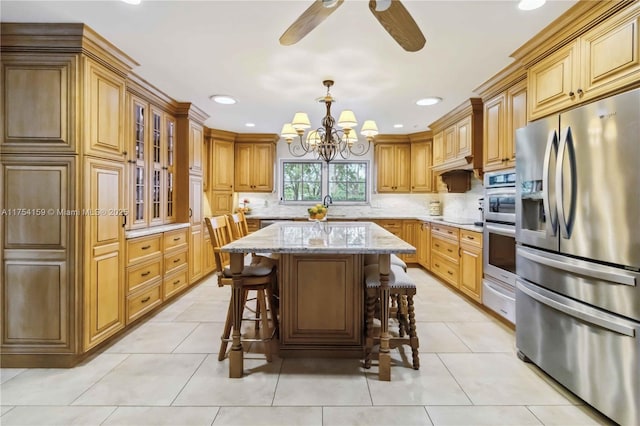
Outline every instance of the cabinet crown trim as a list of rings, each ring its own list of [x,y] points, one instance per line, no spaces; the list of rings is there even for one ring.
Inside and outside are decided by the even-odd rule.
[[[483,106],[482,99],[474,97],[466,100],[457,107],[439,119],[429,125],[430,129],[435,133],[455,123],[469,115],[473,115],[476,113],[482,113]]]
[[[2,51],[60,52],[75,53],[83,53],[104,64],[111,69],[123,75],[127,74],[131,69],[140,65],[133,59],[88,26],[80,23],[1,23],[0,30],[2,37],[0,43]]]
[[[230,142],[234,142],[237,136],[237,133],[229,131],[205,127],[205,132],[204,130],[205,137],[216,140],[220,140]]]
[[[638,2],[633,0],[611,1],[587,1],[583,0],[578,2],[510,55],[526,68],[537,62],[567,44],[574,40],[582,34],[621,10],[631,6],[638,9]]]
[[[205,112],[193,104],[189,102],[177,102],[176,116],[188,116],[189,119],[203,125],[204,121],[206,121],[210,116]]]
[[[235,142],[252,143],[273,143],[273,144],[277,143],[280,138],[279,134],[267,133],[238,133],[236,136]]]

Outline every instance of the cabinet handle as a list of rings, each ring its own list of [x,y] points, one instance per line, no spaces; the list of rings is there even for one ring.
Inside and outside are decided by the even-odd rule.
[[[152,272],[148,271],[145,271],[147,272],[141,273],[142,278],[143,277],[147,276]]]
[[[147,297],[141,300],[141,303],[145,303],[149,301],[151,298],[151,296],[147,296]]]
[[[441,246],[439,244],[435,244],[435,247],[439,248]]]
[[[175,285],[179,284],[181,280],[177,280],[173,282],[173,285]]]
[[[172,240],[174,241],[178,241],[182,238],[180,237],[176,237]]]
[[[453,232],[451,231],[447,231],[448,234],[453,234]]]
[[[447,249],[448,252],[451,253],[453,252],[452,249]]]
[[[449,275],[453,275],[453,272],[452,272],[448,270],[447,272]]]
[[[147,245],[142,247],[141,246],[141,250],[146,250],[150,248],[151,246],[152,245]]]
[[[127,224],[127,215],[124,213],[122,213],[123,220],[122,227],[125,227]]]
[[[474,237],[472,236],[467,236],[468,239],[473,240],[474,240]]]
[[[188,217],[191,218],[193,213],[193,212],[192,208],[189,208],[188,213]]]
[[[168,170],[168,167],[167,166],[163,166],[162,169],[163,170]]]
[[[181,260],[179,257],[177,260],[176,258],[173,262],[174,264],[180,262]]]

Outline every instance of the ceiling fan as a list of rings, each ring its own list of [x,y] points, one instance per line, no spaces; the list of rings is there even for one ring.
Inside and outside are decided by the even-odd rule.
[[[369,0],[369,8],[380,23],[402,48],[410,52],[418,51],[423,47],[426,41],[424,36],[413,18],[399,0]],[[298,42],[342,5],[344,0],[315,0],[313,4],[299,16],[297,20],[283,33],[279,40],[281,45],[291,45]]]

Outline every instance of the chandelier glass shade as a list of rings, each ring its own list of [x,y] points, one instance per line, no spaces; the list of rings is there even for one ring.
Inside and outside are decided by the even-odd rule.
[[[289,151],[294,157],[300,157],[312,153],[318,158],[328,163],[339,155],[344,159],[348,159],[351,155],[362,156],[369,152],[373,138],[378,134],[377,124],[372,120],[366,120],[361,129],[361,135],[365,136],[366,141],[359,141],[355,128],[358,124],[357,120],[353,111],[345,110],[340,113],[337,124],[331,113],[331,106],[335,100],[331,95],[329,91],[334,82],[326,79],[323,84],[327,89],[326,95],[318,100],[326,105],[326,114],[321,123],[321,127],[310,131],[304,136],[305,132],[312,127],[307,114],[303,112],[296,113],[292,121],[283,125],[281,136],[287,143]],[[298,140],[294,143],[296,136]]]

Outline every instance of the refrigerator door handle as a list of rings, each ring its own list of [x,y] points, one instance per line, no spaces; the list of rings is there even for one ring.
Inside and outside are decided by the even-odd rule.
[[[613,332],[631,337],[635,337],[635,329],[624,324],[583,311],[546,296],[530,288],[524,283],[519,280],[517,282],[517,288],[528,296],[541,303],[559,311],[588,323],[601,327]]]
[[[543,189],[543,205],[544,211],[548,216],[550,220],[546,226],[548,235],[555,236],[557,231],[558,223],[557,210],[556,208],[552,209],[551,207],[549,191],[550,173],[550,164],[552,157],[553,151],[557,151],[557,134],[556,130],[552,130],[549,134],[545,150],[543,165],[543,183],[542,181]]]
[[[573,141],[571,127],[567,127],[562,133],[558,150],[558,159],[556,165],[556,202],[558,214],[558,220],[561,236],[566,239],[570,239],[570,230],[574,212],[576,176],[575,167],[575,157],[573,153]],[[568,214],[565,208],[564,202],[565,198],[565,177],[563,168],[567,151],[569,152],[570,188],[569,196],[571,201]]]
[[[556,269],[565,271],[584,276],[597,278],[604,281],[634,287],[636,286],[636,280],[634,276],[620,273],[608,270],[604,270],[605,266],[590,264],[581,265],[576,263],[577,261],[560,256],[563,260],[550,258],[551,255],[541,255],[531,252],[530,249],[519,247],[517,249],[517,255],[537,263]]]

